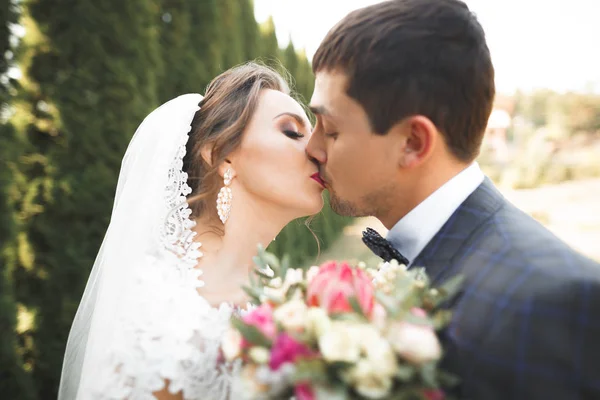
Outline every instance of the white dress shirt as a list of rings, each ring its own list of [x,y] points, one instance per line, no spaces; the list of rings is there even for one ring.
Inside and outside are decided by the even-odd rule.
[[[484,181],[484,175],[478,164],[475,162],[448,181],[423,201],[392,227],[388,233],[387,238],[397,250],[412,263],[419,254],[458,208],[475,190]]]

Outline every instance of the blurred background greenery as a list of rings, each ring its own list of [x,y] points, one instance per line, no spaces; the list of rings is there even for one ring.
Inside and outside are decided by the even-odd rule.
[[[318,33],[329,28],[333,22],[324,22],[318,17],[331,14],[317,8],[327,3],[333,12],[345,13],[359,4],[339,6],[340,2],[295,3],[295,8],[282,9],[284,1],[256,4],[289,18],[276,28],[273,18],[256,19],[253,0],[0,0],[0,399],[55,399],[67,334],[100,243],[108,224],[120,162],[130,137],[144,116],[162,102],[185,92],[203,92],[210,79],[231,66],[257,58],[278,68],[285,67],[294,79],[294,87],[302,99],[310,99],[314,83],[308,54],[294,46],[294,37],[281,48],[276,33],[285,24],[299,23],[299,32]],[[597,246],[594,238],[600,239],[600,178],[600,96],[594,90],[573,92],[544,89],[521,91],[497,97],[479,161],[485,171],[512,200],[584,252]],[[292,222],[270,247],[278,254],[290,254],[295,264],[306,265],[330,258],[355,258],[376,261],[360,243],[360,231],[366,224],[378,226],[373,219],[352,220],[335,216],[328,207],[310,223],[320,241],[321,253],[314,237],[301,220]],[[306,12],[315,16],[313,25]]]

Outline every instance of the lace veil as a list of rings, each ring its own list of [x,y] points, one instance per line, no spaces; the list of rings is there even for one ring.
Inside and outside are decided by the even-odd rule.
[[[171,379],[173,392],[185,385],[177,380],[183,364],[168,361],[182,359],[178,354],[190,354],[199,350],[190,345],[201,322],[185,310],[195,313],[200,309],[210,307],[195,291],[202,283],[199,278],[201,271],[194,268],[200,255],[199,243],[195,242],[186,197],[191,191],[187,183],[187,175],[182,169],[190,125],[202,99],[201,94],[186,94],[165,103],[146,117],[133,136],[122,163],[110,224],[92,270],[68,338],[58,398],[64,400],[96,398],[91,388],[98,382],[111,382],[108,388],[100,388],[103,398],[147,398],[137,393],[163,389],[165,377]],[[143,368],[135,363],[156,364],[156,368]]]

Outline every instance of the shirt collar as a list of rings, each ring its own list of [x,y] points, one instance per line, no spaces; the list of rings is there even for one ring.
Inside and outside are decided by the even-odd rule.
[[[484,175],[478,164],[474,162],[439,188],[392,227],[387,236],[388,240],[411,262],[415,259],[456,210],[475,190],[484,181]]]

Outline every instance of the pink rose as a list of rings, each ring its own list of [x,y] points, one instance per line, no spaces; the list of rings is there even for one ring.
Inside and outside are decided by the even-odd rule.
[[[295,390],[295,398],[298,400],[315,400],[316,398],[313,390],[311,386],[307,383],[304,383],[296,385]]]
[[[275,338],[277,328],[273,316],[273,310],[268,304],[264,304],[254,309],[250,312],[243,316],[243,322],[247,324],[255,327],[267,337],[271,340]]]
[[[334,261],[322,265],[316,275],[309,283],[307,293],[307,301],[309,306],[321,307],[325,309],[330,313],[350,312],[352,309],[348,299],[352,297],[356,298],[363,311],[367,316],[371,315],[374,305],[374,289],[370,278],[360,269],[351,267],[346,263],[338,263]]]
[[[297,341],[286,333],[282,333],[277,338],[271,350],[271,355],[269,363],[270,369],[276,371],[284,364],[289,363],[294,363],[299,358],[312,356],[314,352],[304,344]]]

